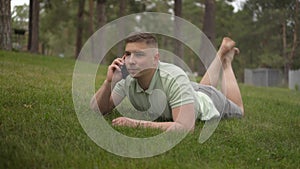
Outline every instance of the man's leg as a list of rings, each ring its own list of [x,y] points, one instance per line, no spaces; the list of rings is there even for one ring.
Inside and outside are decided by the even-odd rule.
[[[221,45],[217,53],[215,58],[211,64],[200,82],[200,84],[208,85],[213,86],[216,88],[218,84],[220,73],[222,66],[222,62],[223,56],[229,52],[235,45],[235,42],[233,41],[229,38],[225,37],[223,40]]]
[[[221,46],[217,53],[216,58],[215,58],[200,82],[200,84],[208,85],[212,86],[216,88],[219,80],[219,77],[222,66],[223,68],[223,74],[221,88],[222,88],[222,92],[227,98],[233,102],[238,106],[239,106],[243,113],[244,113],[244,109],[241,95],[240,90],[233,71],[231,63],[233,59],[234,55],[235,54],[240,52],[237,48],[234,48],[235,44],[236,43],[229,38],[224,38],[222,42]]]
[[[244,110],[242,98],[238,84],[234,73],[232,67],[232,61],[234,57],[235,53],[239,53],[238,49],[237,48],[233,48],[230,52],[222,56],[223,75],[222,82],[222,92],[227,98],[233,102],[238,106],[239,106],[242,111],[242,112],[244,116]]]

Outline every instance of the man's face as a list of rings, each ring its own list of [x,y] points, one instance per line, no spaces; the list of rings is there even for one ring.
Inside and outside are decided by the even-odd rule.
[[[132,77],[140,77],[147,74],[157,68],[159,57],[157,50],[152,47],[149,47],[146,43],[142,42],[135,42],[133,43],[127,43],[125,49],[125,64],[129,73]]]

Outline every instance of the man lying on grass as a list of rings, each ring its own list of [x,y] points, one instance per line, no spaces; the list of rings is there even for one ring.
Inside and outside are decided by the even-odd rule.
[[[95,111],[99,111],[103,114],[110,113],[126,96],[135,109],[142,113],[147,113],[151,116],[159,116],[167,120],[161,122],[149,120],[139,120],[126,117],[119,117],[112,120],[112,125],[118,126],[159,128],[163,130],[193,130],[196,118],[203,120],[208,120],[219,116],[231,118],[236,117],[242,117],[244,113],[242,98],[240,92],[232,67],[231,63],[235,54],[240,51],[235,47],[235,42],[228,38],[224,38],[215,58],[200,82],[200,83],[191,82],[184,71],[180,68],[173,64],[160,62],[160,55],[158,51],[158,44],[156,39],[151,33],[139,33],[128,37],[125,41],[126,42],[124,57],[115,59],[108,68],[106,79],[91,101],[91,108]],[[223,76],[221,86],[222,92],[218,91],[216,87],[218,83],[221,68],[223,68]],[[121,66],[125,65],[130,74],[124,79],[122,79]]]

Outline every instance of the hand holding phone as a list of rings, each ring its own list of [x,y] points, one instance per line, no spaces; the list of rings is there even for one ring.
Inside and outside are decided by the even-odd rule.
[[[127,75],[128,77],[129,72],[127,70],[126,66],[124,62],[125,62],[125,59],[123,55],[122,59],[123,57],[123,62],[124,64],[120,66],[121,71],[122,75],[122,78],[125,79],[126,79]]]

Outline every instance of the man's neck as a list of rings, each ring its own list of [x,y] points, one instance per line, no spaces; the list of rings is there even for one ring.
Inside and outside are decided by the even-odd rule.
[[[144,71],[147,71],[143,73],[146,73],[142,76],[138,78],[137,79],[138,83],[143,90],[147,90],[149,87],[152,79],[156,71],[156,69],[149,69]]]

